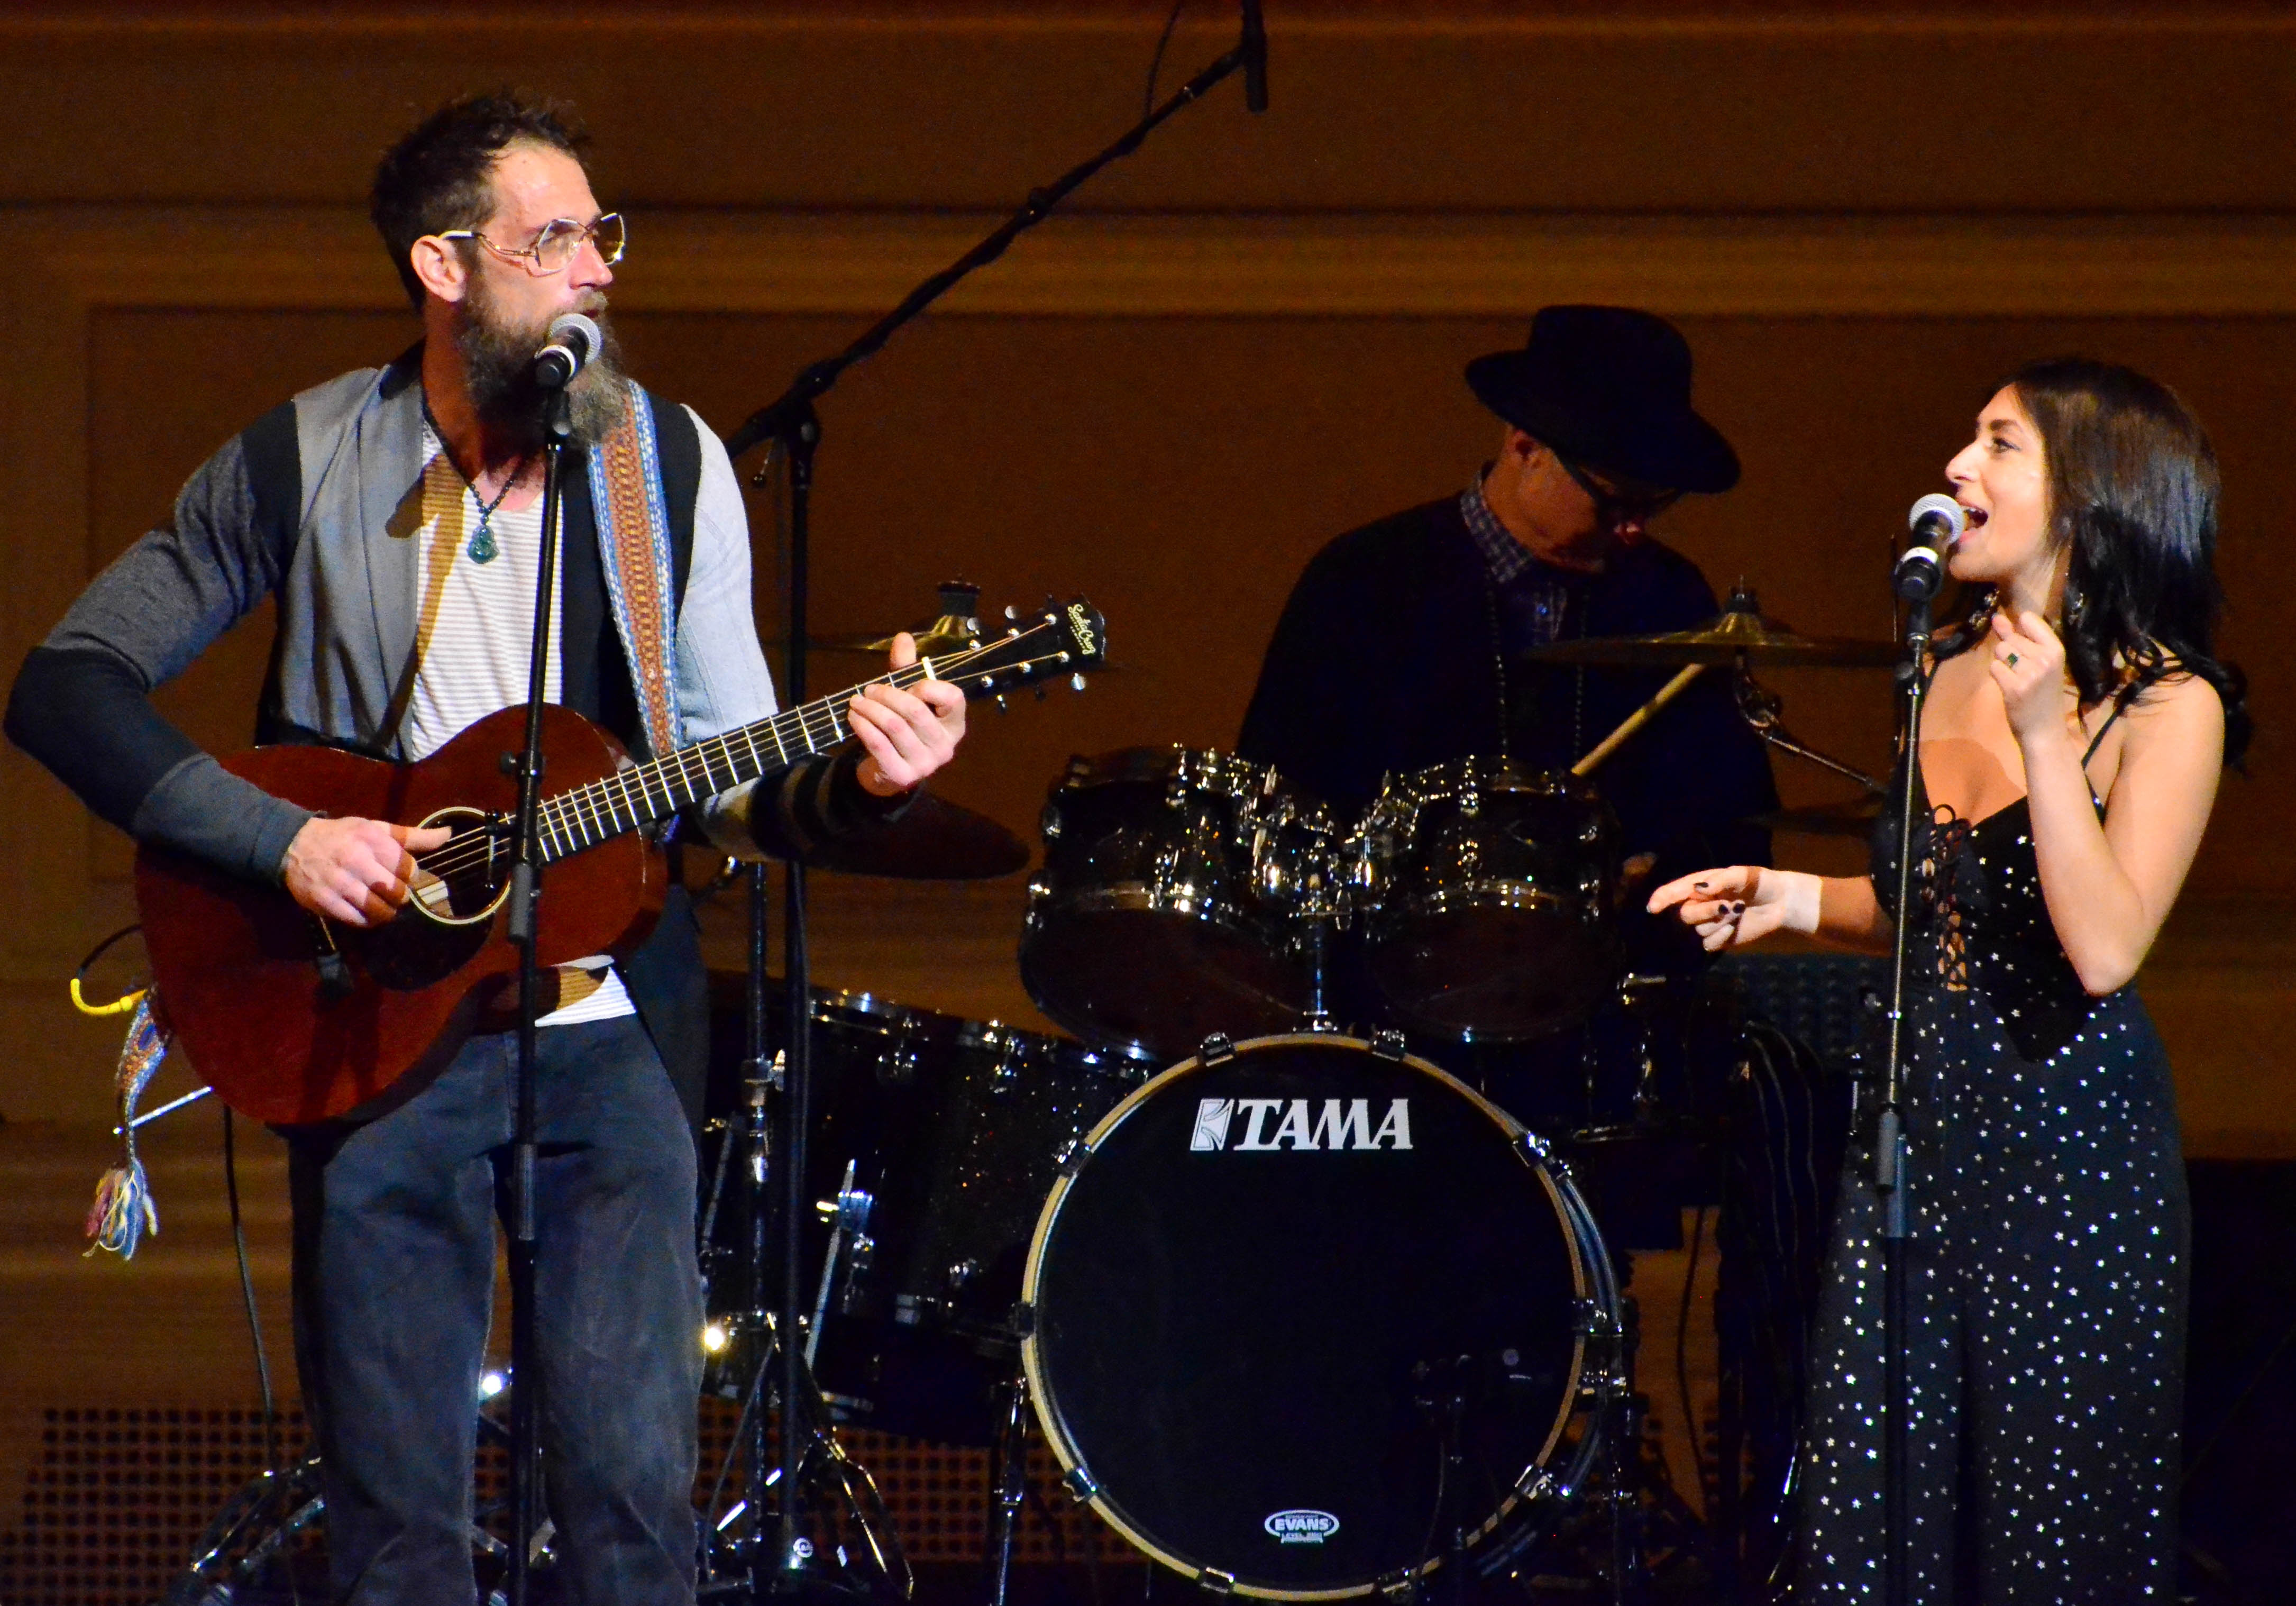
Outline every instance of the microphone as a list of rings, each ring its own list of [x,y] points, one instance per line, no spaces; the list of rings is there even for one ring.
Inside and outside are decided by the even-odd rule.
[[[1892,586],[1898,596],[1909,602],[1926,602],[1935,598],[1946,573],[1946,559],[1966,528],[1967,512],[1949,496],[1934,492],[1919,499],[1909,512],[1910,543],[1896,562]]]
[[[545,389],[560,389],[570,384],[603,347],[603,335],[597,324],[586,315],[568,312],[553,320],[548,331],[548,341],[533,358],[534,381]]]
[[[1268,103],[1267,42],[1260,0],[1242,0],[1242,29],[1241,49],[1245,81],[1245,95],[1248,111],[1255,114],[1266,112]]]

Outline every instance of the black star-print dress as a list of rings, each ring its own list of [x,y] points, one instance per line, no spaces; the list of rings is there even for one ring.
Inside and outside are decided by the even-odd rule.
[[[2063,953],[2043,901],[2026,802],[1970,823],[1939,807],[1915,834],[1917,988],[1909,1000],[1906,1100],[1914,1216],[1908,1245],[1911,1602],[2112,1602],[2173,1600],[2188,1209],[2169,1065],[2148,1015],[2132,987],[2089,998]],[[1879,1601],[1883,1577],[1882,1265],[1871,1159],[1874,1086],[1869,1084],[1849,1155],[1813,1346],[1799,1601]],[[1875,837],[1874,881],[1886,903],[1896,894],[1896,825],[1886,818]]]

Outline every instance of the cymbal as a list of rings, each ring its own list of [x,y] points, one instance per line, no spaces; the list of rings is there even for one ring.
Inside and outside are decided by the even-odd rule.
[[[914,637],[920,656],[941,655],[978,645],[983,635],[978,611],[980,587],[961,578],[947,582],[937,587],[941,612],[925,624],[904,628]],[[811,639],[808,644],[811,651],[862,654],[882,657],[890,651],[897,630]],[[786,645],[785,642],[776,641],[770,645]]]
[[[1846,637],[1802,636],[1784,624],[1761,615],[1755,594],[1742,588],[1733,594],[1726,610],[1706,623],[1691,629],[1667,633],[1559,641],[1524,654],[1536,661],[1624,667],[1674,667],[1692,664],[1726,665],[1742,660],[1753,667],[1781,668],[1822,667],[1887,668],[1898,661],[1898,650],[1895,643]]]
[[[1831,804],[1792,809],[1782,809],[1749,817],[1746,823],[1775,832],[1806,835],[1861,838],[1868,835],[1882,809],[1882,799],[1869,795]]]
[[[994,819],[928,791],[915,799],[898,820],[855,842],[826,846],[806,856],[808,866],[847,873],[909,880],[962,881],[992,879],[1011,874],[1027,866],[1030,852],[1017,836]]]

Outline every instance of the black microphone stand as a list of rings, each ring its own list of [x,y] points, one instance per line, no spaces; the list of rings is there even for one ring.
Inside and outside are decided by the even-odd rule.
[[[765,1412],[755,1411],[749,1497],[763,1539],[763,1493],[769,1481],[778,1486],[778,1528],[770,1565],[762,1542],[751,1547],[750,1589],[753,1600],[819,1588],[817,1554],[801,1528],[802,1480],[822,1427],[796,1421],[816,1393],[807,1370],[800,1325],[805,1304],[801,1241],[808,1212],[807,1141],[810,1118],[810,984],[806,929],[806,870],[794,860],[785,866],[784,942],[788,1034],[772,1149],[782,1167],[780,1241],[783,1262],[775,1323],[782,1415],[776,1473],[758,1476],[764,1464]],[[1247,37],[1183,85],[1108,147],[1030,194],[1006,221],[951,264],[918,284],[890,311],[838,353],[803,368],[779,398],[760,408],[724,440],[730,458],[772,441],[789,465],[787,688],[792,706],[804,700],[808,637],[810,493],[821,427],[816,406],[849,368],[865,359],[970,274],[1002,256],[1021,234],[1045,220],[1065,199],[1109,164],[1136,151],[1156,128],[1230,76],[1264,59],[1264,43]],[[763,944],[751,941],[749,988],[751,1019],[762,1019],[764,1006]],[[752,870],[751,919],[763,918],[762,868]],[[762,1266],[753,1267],[752,1287],[763,1286]],[[771,462],[756,478],[762,484],[771,473]]]
[[[1937,565],[1899,564],[1894,581],[1895,593],[1906,604],[1901,658],[1895,673],[1903,709],[1893,969],[1884,1077],[1874,1137],[1873,1184],[1880,1209],[1883,1291],[1883,1454],[1884,1572],[1882,1598],[1886,1606],[1901,1606],[1909,1597],[1907,1340],[1907,1244],[1910,1219],[1909,1149],[1903,1119],[1905,1053],[1904,1017],[1912,950],[1910,938],[1914,887],[1915,799],[1919,785],[1921,719],[1930,680],[1933,604],[1943,575]]]
[[[541,853],[537,819],[544,765],[541,745],[562,510],[562,455],[570,430],[567,392],[562,384],[546,392],[544,438],[544,496],[523,750],[502,755],[503,767],[519,782],[506,934],[519,950],[517,1051],[508,1261],[512,1307],[510,1476],[512,1528],[507,1582],[509,1606],[527,1606],[533,1545],[540,1512],[541,1368],[536,1362],[536,1233],[534,1199],[537,1109],[536,1069],[540,979],[536,961]]]

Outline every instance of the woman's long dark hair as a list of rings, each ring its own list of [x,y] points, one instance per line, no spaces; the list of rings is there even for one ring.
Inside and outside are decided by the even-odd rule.
[[[2042,437],[2054,546],[2070,548],[2061,628],[2068,663],[2084,707],[2142,690],[2163,678],[2190,673],[2214,686],[2224,706],[2226,762],[2239,766],[2251,733],[2243,675],[2214,655],[2213,637],[2224,599],[2213,569],[2220,476],[2212,447],[2199,420],[2169,388],[2126,367],[2073,356],[2029,363],[2006,381]]]

